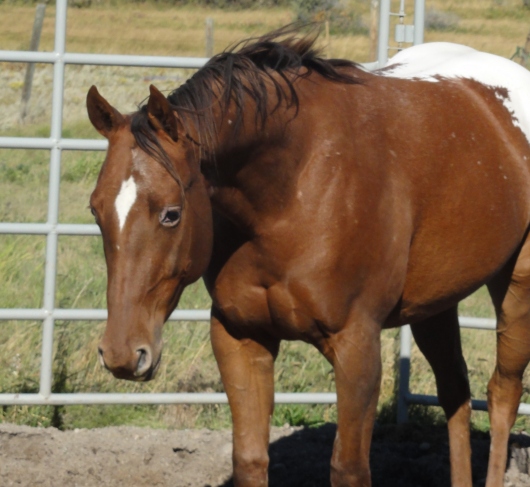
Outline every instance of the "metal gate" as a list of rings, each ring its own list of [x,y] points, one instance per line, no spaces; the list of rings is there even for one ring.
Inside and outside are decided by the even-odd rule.
[[[58,236],[63,235],[92,236],[100,234],[96,224],[64,224],[58,222],[61,155],[64,150],[106,151],[107,141],[97,140],[62,138],[62,125],[64,77],[65,64],[157,67],[198,69],[204,65],[207,58],[163,57],[66,53],[65,49],[67,0],[56,0],[55,52],[0,51],[0,61],[7,62],[45,63],[54,64],[51,127],[50,138],[0,137],[0,148],[50,150],[50,164],[48,194],[47,223],[0,223],[0,234],[46,235],[46,254],[43,309],[0,309],[0,320],[41,320],[43,325],[39,394],[0,394],[0,405],[49,405],[94,404],[170,404],[185,403],[189,404],[226,403],[227,399],[224,393],[52,393],[53,332],[55,320],[92,320],[103,321],[108,317],[105,309],[63,309],[55,307],[55,294]],[[378,61],[365,66],[374,68],[384,65],[388,58],[388,51],[391,15],[399,17],[400,21],[396,29],[396,42],[423,43],[423,32],[424,0],[415,0],[414,13],[414,28],[403,23],[405,17],[404,0],[400,1],[399,13],[391,13],[391,0],[380,0]],[[406,406],[411,403],[426,404],[436,404],[436,398],[409,393],[410,328],[404,327],[401,336],[399,415],[400,420],[406,420]],[[327,404],[336,402],[336,393],[276,393],[275,398],[276,403],[294,403]],[[209,321],[209,310],[176,310],[169,320]],[[469,327],[494,328],[493,320],[462,318],[462,324]],[[530,405],[521,405],[520,412],[530,414]],[[484,401],[476,401],[473,405],[482,410]]]

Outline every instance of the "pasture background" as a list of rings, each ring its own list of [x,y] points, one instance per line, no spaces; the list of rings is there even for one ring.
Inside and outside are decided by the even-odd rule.
[[[225,8],[203,6],[200,2],[135,2],[95,0],[86,8],[68,8],[67,51],[149,55],[205,56],[204,18],[214,18],[215,52],[240,39],[261,34],[295,20],[309,3],[257,2],[257,7],[247,8],[251,2],[212,2]],[[165,325],[165,353],[157,379],[144,385],[117,381],[100,368],[95,351],[105,323],[56,322],[53,392],[125,392],[222,391],[222,387],[210,347],[207,323],[176,322]],[[530,26],[530,11],[514,0],[427,0],[427,20],[426,41],[451,40],[509,58],[523,44]],[[29,425],[54,426],[65,429],[120,424],[173,428],[196,427],[221,428],[231,424],[227,406],[112,406],[4,407],[0,412],[0,420]],[[66,66],[63,137],[93,138],[97,135],[86,119],[84,102],[87,90],[93,83],[122,112],[133,111],[146,96],[150,82],[169,92],[191,75],[192,70],[79,66]],[[49,152],[0,149],[0,222],[42,222],[46,220]],[[105,307],[105,266],[99,237],[66,237],[60,237],[56,305],[63,308]],[[0,307],[42,307],[45,237],[0,235]],[[37,64],[28,117],[23,125],[18,120],[25,64],[0,63],[0,135],[49,136],[52,67]],[[0,392],[36,392],[38,388],[41,338],[41,322],[0,322]],[[370,61],[369,22],[369,1],[337,1],[338,12],[316,12],[316,19],[331,18],[330,44],[321,46],[330,57],[344,57],[361,62]],[[312,348],[302,343],[283,343],[276,367],[276,391],[334,391],[333,372],[329,364]],[[104,154],[72,151],[63,153],[60,221],[64,223],[92,223],[87,204]],[[495,355],[495,333],[483,331],[463,331],[462,337],[474,398],[484,398]],[[0,49],[17,50],[28,48],[34,16],[33,2],[0,0]],[[383,333],[383,356],[384,372],[379,409],[379,423],[395,420],[395,371],[398,349],[398,331],[390,330]],[[335,406],[278,405],[272,422],[277,425],[318,425],[336,418]],[[415,348],[412,359],[411,388],[414,392],[435,394],[434,380],[426,363]],[[461,315],[494,317],[485,289],[480,290],[461,304]],[[181,300],[180,308],[207,308],[210,302],[201,282],[189,288]],[[47,6],[40,50],[52,50],[54,31],[54,6]],[[439,410],[418,407],[412,409],[412,418],[440,421]],[[474,413],[474,426],[485,430],[488,426],[485,413]],[[529,396],[530,380],[526,375],[523,401]],[[516,428],[527,428],[527,419],[520,418]],[[349,19],[349,27],[344,28],[344,18]]]

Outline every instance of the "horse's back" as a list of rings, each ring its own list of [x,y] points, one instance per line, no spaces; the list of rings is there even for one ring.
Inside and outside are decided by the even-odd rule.
[[[410,196],[414,224],[405,284],[401,302],[400,321],[414,320],[431,314],[433,310],[445,308],[486,282],[502,268],[520,245],[528,228],[530,216],[530,73],[514,63],[500,57],[476,51],[470,48],[446,43],[434,43],[414,47],[403,51],[393,58],[375,81],[393,86],[392,97],[404,100],[401,104],[410,107],[403,115],[403,137],[408,139],[409,159],[402,167],[410,184]]]
[[[382,76],[437,82],[443,79],[469,79],[496,90],[498,98],[512,115],[514,125],[522,130],[530,142],[530,72],[521,66],[502,57],[478,51],[469,47],[450,43],[439,42],[419,45],[402,51],[392,58],[384,69],[379,72]]]
[[[257,227],[250,242],[235,249],[216,282],[222,291],[225,313],[232,309],[263,309],[264,322],[303,299],[301,294],[326,295],[326,299],[315,299],[306,314],[327,323],[343,323],[354,294],[367,306],[366,315],[392,313],[389,325],[418,320],[448,307],[486,282],[505,265],[521,243],[530,222],[530,145],[495,89],[459,75],[449,79],[435,78],[436,68],[423,69],[425,80],[420,80],[421,60],[434,56],[415,47],[398,55],[399,67],[374,76],[363,72],[363,83],[348,85],[312,78],[298,84],[299,114],[286,128],[288,145],[269,147],[263,165],[275,187],[261,193],[269,196],[274,191],[269,213],[251,220]],[[233,287],[248,289],[257,282],[265,282],[268,290],[260,307],[242,302],[244,294]],[[477,51],[446,44],[440,64],[448,66],[456,59],[469,60]],[[244,265],[254,269],[251,279],[243,285],[240,270]],[[288,326],[282,318],[282,331],[305,328],[298,324]],[[285,281],[289,282],[289,292],[275,292]],[[410,61],[409,76],[397,73]],[[277,296],[290,296],[284,303]],[[285,158],[286,151],[297,155]],[[270,164],[281,159],[283,164]]]

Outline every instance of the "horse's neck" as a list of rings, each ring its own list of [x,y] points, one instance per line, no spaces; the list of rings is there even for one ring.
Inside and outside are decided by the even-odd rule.
[[[245,113],[244,123],[236,136],[231,129],[234,123],[229,114],[223,117],[220,127],[218,144],[215,157],[203,166],[203,170],[211,186],[211,196],[213,207],[239,226],[251,230],[261,217],[279,212],[290,195],[297,168],[296,157],[290,153],[292,144],[287,144],[289,121],[292,117],[291,110],[278,110],[266,120],[264,126],[256,125],[254,112],[248,109]]]

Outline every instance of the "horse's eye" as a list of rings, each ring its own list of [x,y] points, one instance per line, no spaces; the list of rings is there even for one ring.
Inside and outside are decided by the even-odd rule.
[[[180,221],[181,215],[181,207],[177,206],[168,206],[161,211],[159,216],[159,220],[162,225],[166,227],[173,227],[177,225]]]
[[[95,219],[97,219],[97,215],[95,209],[91,206],[90,205],[90,210]]]

